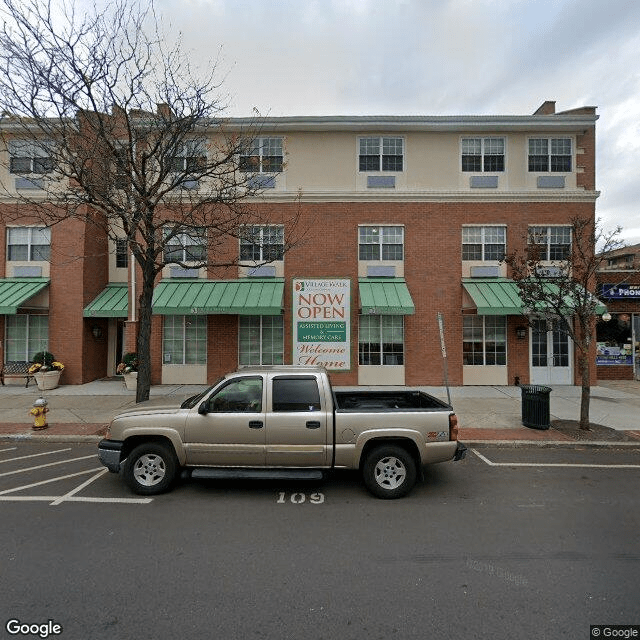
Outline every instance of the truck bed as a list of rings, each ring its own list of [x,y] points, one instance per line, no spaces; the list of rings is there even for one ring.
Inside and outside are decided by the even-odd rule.
[[[342,412],[360,412],[364,411],[371,412],[402,411],[422,411],[431,409],[436,410],[451,409],[450,405],[439,399],[419,390],[394,390],[382,391],[334,390],[336,410]]]

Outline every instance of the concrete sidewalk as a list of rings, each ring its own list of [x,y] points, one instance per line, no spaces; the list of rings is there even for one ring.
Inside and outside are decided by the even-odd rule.
[[[135,392],[126,390],[121,380],[98,380],[84,385],[67,385],[43,393],[50,410],[48,416],[49,428],[42,431],[33,430],[29,411],[41,393],[33,382],[29,387],[10,385],[0,387],[0,439],[56,440],[100,440],[113,416],[125,409],[135,406]],[[452,403],[460,423],[460,441],[467,443],[490,442],[523,442],[557,444],[596,442],[602,444],[602,430],[576,436],[570,429],[554,428],[543,430],[525,428],[521,422],[521,388],[513,386],[468,386],[450,388]],[[640,444],[640,381],[614,381],[601,383],[591,390],[590,422],[615,430],[614,438],[606,437],[606,444]],[[551,421],[576,421],[579,417],[581,388],[573,386],[558,386],[553,388],[550,397]],[[207,385],[157,385],[152,387],[150,397],[151,401],[169,398],[175,399],[176,403],[205,389]],[[443,387],[420,387],[425,391],[447,401],[447,390]]]

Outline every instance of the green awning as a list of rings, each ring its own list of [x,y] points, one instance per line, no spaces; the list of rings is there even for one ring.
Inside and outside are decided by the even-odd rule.
[[[404,279],[394,278],[364,278],[359,280],[359,291],[361,314],[386,315],[410,315],[415,313],[415,307],[407,286]]]
[[[25,302],[39,293],[49,285],[50,281],[48,278],[35,277],[31,278],[0,278],[0,314],[16,314],[18,309]]]
[[[284,278],[245,278],[231,281],[169,279],[161,281],[155,289],[152,306],[154,314],[171,315],[207,314],[216,315],[220,314],[243,315],[281,315],[283,307]]]
[[[122,317],[126,318],[128,315],[128,284],[125,282],[121,283],[109,283],[105,289],[83,310],[83,317]]]
[[[479,315],[528,315],[532,311],[525,308],[519,294],[519,290],[516,282],[507,278],[494,278],[488,279],[475,278],[471,279],[463,279],[462,285],[473,301]],[[600,315],[606,312],[605,305],[598,301],[595,312]],[[559,286],[551,281],[546,285],[552,293]],[[573,306],[570,300],[567,300],[567,311],[571,310]]]

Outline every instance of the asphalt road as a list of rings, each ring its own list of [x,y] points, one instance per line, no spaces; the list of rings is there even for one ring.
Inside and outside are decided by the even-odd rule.
[[[0,456],[0,638],[47,637],[9,633],[6,621],[19,620],[21,625],[48,625],[47,636],[75,640],[147,638],[306,639],[337,638],[588,639],[591,624],[640,624],[640,599],[637,592],[640,569],[640,457],[638,448],[619,450],[478,448],[462,462],[434,466],[408,499],[384,502],[368,495],[356,474],[342,472],[321,483],[186,481],[169,494],[142,500],[129,493],[119,477],[101,472],[94,445],[1,443]]]

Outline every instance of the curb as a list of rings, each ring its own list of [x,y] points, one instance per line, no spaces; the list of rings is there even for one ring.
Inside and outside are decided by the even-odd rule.
[[[0,442],[57,442],[80,443],[89,443],[93,442],[97,443],[104,439],[104,436],[98,435],[81,435],[57,434],[49,435],[37,434],[24,433],[20,434],[8,434],[0,435]]]
[[[492,445],[507,448],[515,448],[529,446],[544,448],[558,447],[565,448],[589,447],[593,448],[616,447],[633,447],[640,448],[640,441],[636,442],[604,441],[561,441],[549,440],[545,441],[527,440],[459,440],[466,446]]]

